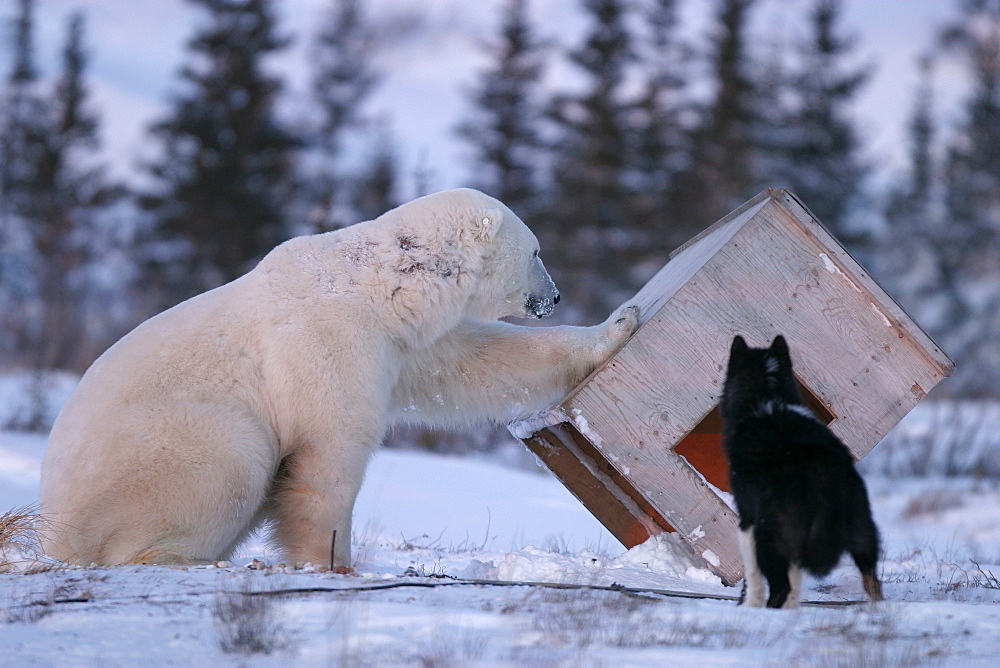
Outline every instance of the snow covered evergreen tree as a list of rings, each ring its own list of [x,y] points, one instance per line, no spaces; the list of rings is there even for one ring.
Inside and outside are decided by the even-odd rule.
[[[62,67],[50,108],[49,132],[42,158],[35,176],[37,185],[35,197],[35,243],[39,256],[45,259],[38,268],[42,308],[41,336],[36,349],[36,368],[77,368],[81,366],[81,345],[85,343],[82,309],[86,293],[85,266],[94,249],[88,246],[94,215],[114,195],[106,183],[102,168],[89,166],[99,146],[97,116],[90,110],[84,76],[87,58],[83,44],[84,19],[80,13],[69,17]]]
[[[32,60],[32,1],[22,0],[17,21],[15,63],[4,99],[2,136],[3,158],[3,231],[0,244],[4,277],[3,291],[5,330],[14,336],[3,344],[37,369],[59,368],[79,369],[89,363],[94,333],[85,326],[89,261],[101,250],[95,246],[94,225],[105,209],[117,196],[118,190],[108,184],[102,168],[96,163],[98,119],[90,108],[85,77],[87,55],[83,44],[84,18],[79,12],[69,17],[61,71],[52,91],[42,89]]]
[[[143,198],[145,207],[154,215],[160,239],[167,241],[152,252],[152,258],[165,289],[165,301],[169,304],[235,279],[288,234],[285,210],[294,188],[293,152],[300,144],[277,118],[274,106],[281,87],[279,80],[265,71],[264,60],[287,46],[288,40],[278,34],[272,0],[188,0],[208,13],[207,21],[188,43],[189,61],[181,70],[182,92],[176,96],[170,116],[151,129],[163,147],[163,155],[150,169],[156,187]]]
[[[968,68],[973,88],[964,106],[964,116],[953,131],[938,141],[931,108],[931,60],[922,63],[922,82],[910,123],[911,165],[908,177],[891,199],[886,212],[887,227],[879,259],[880,278],[957,361],[956,373],[941,391],[960,396],[994,396],[1000,376],[1000,343],[994,333],[1000,330],[1000,154],[995,147],[1000,146],[1000,1],[969,0],[961,2],[959,18],[943,31],[939,58],[958,57],[958,65]],[[938,144],[944,144],[943,156],[938,157]]]
[[[936,128],[933,114],[932,59],[928,56],[921,59],[919,84],[909,122],[909,169],[904,179],[892,191],[885,212],[886,225],[879,243],[874,267],[879,279],[889,287],[890,291],[931,333],[942,341],[954,323],[969,317],[948,259],[949,248],[943,243],[942,234],[945,229],[944,212],[941,200],[940,171],[936,157]]]
[[[956,50],[965,60],[973,76],[974,90],[965,105],[964,119],[949,146],[945,166],[947,207],[953,222],[952,241],[977,257],[976,263],[984,268],[1000,266],[1000,249],[987,242],[996,241],[1000,231],[1000,137],[1000,0],[965,0],[961,21],[947,30],[944,37],[946,46]]]
[[[934,96],[931,80],[934,64],[932,57],[926,56],[920,59],[920,85],[916,95],[915,105],[908,124],[910,139],[910,169],[908,182],[903,196],[916,206],[927,207],[933,201],[936,176],[935,142],[937,134],[933,115]]]
[[[12,66],[3,90],[2,122],[0,140],[0,216],[29,215],[36,199],[36,177],[46,149],[48,115],[35,61],[34,42],[34,0],[19,0],[17,17],[12,21]]]

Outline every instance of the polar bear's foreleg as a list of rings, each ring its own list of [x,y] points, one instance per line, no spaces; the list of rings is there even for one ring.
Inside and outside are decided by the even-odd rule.
[[[408,357],[394,390],[393,406],[396,416],[407,422],[432,425],[461,425],[484,421],[508,422],[530,416],[554,403],[623,345],[638,327],[638,306],[623,306],[604,323],[591,327],[525,327],[502,322],[466,320],[431,346]]]

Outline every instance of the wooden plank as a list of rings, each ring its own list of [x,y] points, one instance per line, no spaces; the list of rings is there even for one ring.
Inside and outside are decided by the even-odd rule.
[[[794,195],[783,189],[767,189],[672,253],[671,259],[630,301],[640,306],[640,322],[644,323],[653,316],[738,232],[767,205],[774,212],[775,205],[787,211],[786,224],[800,228],[827,252],[826,257],[873,296],[873,301],[899,323],[900,328],[912,342],[916,352],[926,357],[939,368],[942,377],[951,375],[955,364],[943,351],[864,270]],[[921,386],[924,393],[931,388]],[[724,297],[726,292],[713,297]],[[591,377],[599,372],[598,367]]]
[[[923,353],[913,335],[872,289],[882,290],[873,282],[862,283],[832,256],[833,249],[820,245],[812,231],[790,224],[788,208],[775,206],[763,208],[753,223],[761,225],[759,234],[770,241],[776,258],[780,256],[783,263],[779,272],[767,273],[766,263],[756,262],[757,272],[764,271],[768,282],[777,288],[762,309],[783,330],[797,354],[796,368],[805,383],[839,416],[832,426],[860,458],[903,417],[916,402],[950,370]],[[719,261],[736,262],[737,244],[731,245],[718,254]],[[800,333],[790,337],[789,330],[797,327]],[[781,302],[781,291],[792,296]],[[749,272],[752,259],[743,258]]]
[[[676,529],[658,510],[658,506],[632,484],[629,477],[623,475],[595,449],[592,443],[569,423],[562,423],[539,430],[524,442],[613,535],[628,548],[641,544],[651,536]],[[679,534],[696,558],[730,585],[742,578],[742,566],[731,525],[735,525],[734,513],[719,500],[723,512],[710,499],[718,499],[700,476],[681,458],[674,456],[674,472],[662,472],[652,496],[661,498],[663,489],[674,489],[678,484],[686,504],[678,507],[688,509],[682,514],[673,509],[668,512],[678,524]]]

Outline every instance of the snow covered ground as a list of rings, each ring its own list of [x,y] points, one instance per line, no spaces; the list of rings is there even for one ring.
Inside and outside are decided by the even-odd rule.
[[[230,566],[187,568],[143,567],[49,569],[0,575],[0,663],[7,665],[403,665],[653,666],[800,665],[847,666],[894,665],[996,665],[1000,618],[1000,482],[995,478],[866,474],[877,519],[884,536],[883,578],[888,602],[876,605],[804,607],[796,611],[747,610],[728,600],[677,597],[598,588],[608,585],[676,591],[725,598],[739,593],[672,550],[669,539],[654,539],[627,552],[551,475],[504,467],[494,461],[382,450],[372,462],[355,514],[356,577],[309,572],[282,565],[264,539],[252,540]],[[0,511],[35,502],[44,436],[0,431]],[[805,599],[824,603],[861,599],[858,574],[846,563],[823,581],[807,580]],[[466,579],[594,584],[590,589],[464,584]]]

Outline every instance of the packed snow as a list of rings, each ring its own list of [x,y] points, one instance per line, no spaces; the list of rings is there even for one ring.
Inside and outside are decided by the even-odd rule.
[[[900,472],[935,437],[948,448],[956,448],[951,430],[968,414],[976,436],[968,444],[990,466],[998,444],[983,426],[998,423],[998,405],[956,406],[947,420],[930,404],[910,417],[863,465],[885,548],[881,570],[887,601],[879,604],[837,605],[863,599],[858,573],[846,561],[825,580],[807,579],[803,599],[812,603],[794,611],[746,610],[733,603],[740,590],[723,586],[717,576],[694,565],[666,534],[626,551],[555,478],[543,471],[509,467],[492,459],[385,450],[375,454],[355,511],[355,576],[284,564],[263,535],[253,538],[232,561],[204,567],[68,568],[42,563],[0,576],[0,652],[6,665],[287,665],[617,665],[995,665],[1000,609],[1000,478],[974,466],[968,474],[945,475],[948,462],[969,463],[953,453],[934,458],[921,476]],[[45,436],[0,430],[0,511],[36,503]],[[25,413],[20,388],[31,382],[0,377],[0,423],[11,424],[12,406]],[[56,408],[65,395],[66,383],[53,383],[45,397]],[[527,582],[587,586],[578,588],[518,584]],[[880,449],[915,450],[890,457]]]

